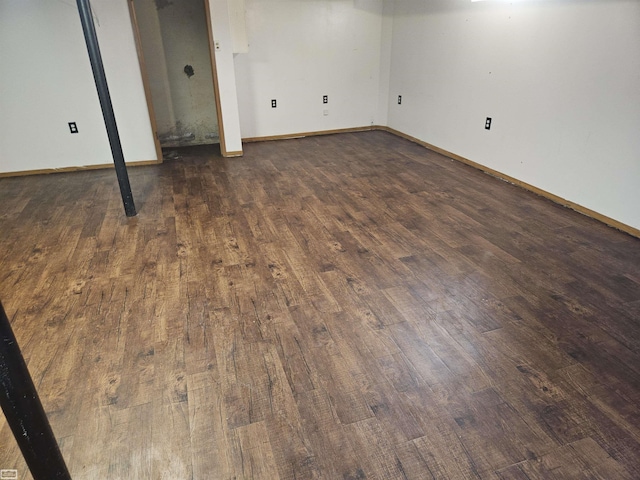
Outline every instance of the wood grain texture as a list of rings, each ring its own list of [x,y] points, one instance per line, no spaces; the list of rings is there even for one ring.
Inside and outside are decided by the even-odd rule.
[[[129,220],[124,216],[115,176],[110,170],[0,179],[0,294],[74,479],[249,479],[425,479],[640,478],[640,240],[386,132],[370,131],[246,145],[244,159],[226,159],[212,146],[170,150],[163,164],[132,169],[129,173],[140,215]],[[30,477],[4,418],[0,418],[0,468],[18,469],[20,479]]]
[[[449,158],[454,159],[496,177],[535,193],[563,206],[567,207],[634,236],[640,238],[640,230],[631,226],[576,203],[549,192],[503,173],[451,152],[389,127],[383,126],[372,127],[375,129],[389,132],[412,141],[429,149],[434,152],[439,153]]]

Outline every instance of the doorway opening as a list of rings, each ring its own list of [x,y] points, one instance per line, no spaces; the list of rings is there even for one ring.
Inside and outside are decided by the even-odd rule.
[[[215,71],[211,49],[212,41],[207,0],[129,0],[134,31],[138,45],[138,50],[152,124],[161,148],[216,144],[220,143],[221,132],[217,93],[215,89]]]

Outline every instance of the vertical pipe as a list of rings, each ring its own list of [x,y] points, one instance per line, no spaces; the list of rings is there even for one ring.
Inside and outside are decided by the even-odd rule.
[[[0,302],[0,405],[32,475],[35,480],[61,479],[67,480],[71,478],[38,396],[3,307]]]
[[[77,0],[77,4],[96,86],[102,110],[113,158],[126,216],[131,217],[136,215],[136,211],[118,131],[105,74],[89,0]]]

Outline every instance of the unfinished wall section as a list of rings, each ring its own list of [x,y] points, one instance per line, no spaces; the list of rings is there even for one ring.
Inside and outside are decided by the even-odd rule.
[[[203,0],[135,0],[134,2],[157,123],[159,140],[163,147],[170,146],[195,145],[218,143],[219,138],[206,18]]]

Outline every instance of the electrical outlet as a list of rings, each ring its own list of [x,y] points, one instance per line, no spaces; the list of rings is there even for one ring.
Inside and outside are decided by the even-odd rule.
[[[491,126],[492,119],[489,117],[487,117],[485,123],[485,128],[486,130],[490,130]]]
[[[400,105],[402,102],[402,96],[400,95],[398,95],[398,99],[397,103]]]
[[[271,102],[271,106],[272,108],[276,108],[277,107],[277,103],[276,99],[272,99]]]
[[[323,100],[322,98],[323,104],[328,104],[328,95],[323,95]]]
[[[76,122],[69,122],[68,125],[71,133],[73,134],[78,133],[78,130]]]

